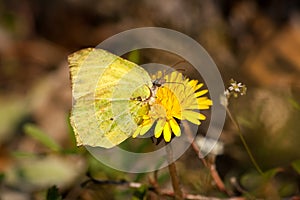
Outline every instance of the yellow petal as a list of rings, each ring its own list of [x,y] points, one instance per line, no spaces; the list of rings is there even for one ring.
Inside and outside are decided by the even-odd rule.
[[[190,110],[195,109],[201,109],[199,110],[203,109],[199,107],[201,106],[197,104],[187,104],[189,105],[184,105],[184,107],[187,111],[187,109],[192,109]],[[207,106],[206,106],[206,107],[210,108]]]
[[[208,105],[200,105],[202,104],[198,105],[198,107],[197,108],[201,110],[206,110],[210,108]],[[194,108],[188,108],[191,109],[196,109]]]
[[[172,72],[170,76],[170,81],[169,79],[170,82],[175,81],[176,81],[177,75],[179,73],[176,73]]]
[[[182,119],[182,117],[181,112],[175,112],[177,113],[172,112],[172,116],[180,120]]]
[[[195,93],[196,97],[199,97],[207,93],[208,91],[206,88],[205,90],[201,90],[201,91]]]
[[[196,86],[197,86],[198,80],[190,80],[189,83],[193,88]]]
[[[134,133],[133,133],[132,137],[135,138],[138,136],[141,130],[142,126],[138,126]]]
[[[213,104],[212,100],[206,98],[205,101],[203,98],[201,101],[198,97],[198,103],[201,104],[209,105],[213,105]]]
[[[143,118],[145,120],[147,120],[151,118],[147,115],[143,115],[142,119]]]
[[[201,83],[197,85],[198,81],[196,80],[192,80],[190,81],[189,82],[189,83],[193,88],[194,91],[196,91],[201,88],[201,87],[205,84]]]
[[[204,84],[202,83],[198,84],[194,89],[196,91],[201,88]]]
[[[175,79],[173,81],[177,83],[178,83],[182,82],[183,78],[182,79],[182,74],[177,72],[172,72],[177,75]]]
[[[158,71],[157,74],[156,78],[158,78],[156,79],[162,78],[163,74],[163,72],[162,71]]]
[[[142,127],[139,134],[142,135],[143,135],[152,127],[153,123],[152,122],[148,124],[143,126]]]
[[[175,119],[173,118],[172,117],[170,121],[169,121],[172,131],[175,135],[175,136],[179,137],[181,135],[181,131],[179,126]]]
[[[205,120],[206,118],[206,116],[200,113],[199,119],[201,120]]]
[[[195,118],[186,118],[186,120],[187,120],[194,124],[199,125],[202,123],[197,119]]]
[[[192,86],[196,86],[198,84],[198,80],[195,80],[193,79],[189,81]]]
[[[164,134],[163,132],[164,139],[166,142],[170,142],[171,138],[171,131],[169,123],[165,123],[164,130],[163,129]]]
[[[160,137],[162,132],[164,128],[164,126],[166,122],[165,120],[161,119],[157,121],[154,132],[154,136],[157,138],[158,138]]]
[[[206,97],[200,97],[202,98],[198,98],[197,100],[199,107],[198,109],[209,109],[209,106],[213,105],[213,104],[212,100],[211,100]]]
[[[183,116],[186,117],[199,119],[200,114],[201,113],[190,110],[184,110],[183,112]]]
[[[213,105],[213,101],[209,99],[208,98],[206,102],[207,104],[208,105]]]
[[[195,124],[199,125],[202,123],[199,121],[200,117],[200,113],[194,111],[186,110],[184,112],[183,110],[183,115],[185,119]]]

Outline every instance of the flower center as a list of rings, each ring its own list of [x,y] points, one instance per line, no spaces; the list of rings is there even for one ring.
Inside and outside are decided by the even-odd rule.
[[[177,117],[175,118],[181,119],[181,107],[177,97],[167,86],[162,86],[164,87],[159,87],[156,94],[156,103],[161,105],[165,110],[167,120],[171,119],[173,117]]]

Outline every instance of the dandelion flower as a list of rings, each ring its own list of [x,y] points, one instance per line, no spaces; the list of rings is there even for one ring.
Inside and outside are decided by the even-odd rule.
[[[152,92],[153,100],[149,100],[149,104],[150,108],[148,113],[143,118],[143,122],[138,127],[133,136],[134,138],[140,135],[144,135],[155,123],[154,133],[154,137],[158,138],[162,136],[166,142],[170,142],[173,134],[178,137],[181,135],[180,122],[182,120],[186,120],[197,125],[201,124],[200,120],[204,120],[207,118],[199,111],[207,109],[212,105],[212,101],[204,95],[208,93],[208,89],[200,90],[200,88],[204,85],[196,80],[191,80],[185,77],[180,73],[176,71],[163,77],[164,83],[159,86],[154,86]],[[162,72],[158,72],[154,78],[157,80],[162,77]]]

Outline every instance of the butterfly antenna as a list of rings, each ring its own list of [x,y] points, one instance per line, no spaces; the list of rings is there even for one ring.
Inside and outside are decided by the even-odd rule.
[[[177,71],[185,71],[185,69],[183,68],[179,69],[181,68],[176,69],[175,66],[180,64],[181,63],[187,63],[187,61],[185,60],[180,60],[174,64],[170,66],[171,68],[172,69],[167,69],[169,70],[163,72],[164,74],[165,75],[170,73],[170,71],[175,69]]]
[[[182,59],[183,60],[180,60],[174,64],[170,66],[173,68],[175,68],[175,66],[180,64],[181,63],[187,63],[187,61]]]
[[[175,82],[165,82],[164,84],[168,83],[169,84],[179,84],[183,86],[185,89],[185,87],[183,83]]]
[[[161,84],[162,86],[162,83],[158,83],[160,82],[158,81],[163,79],[162,77],[163,77],[167,74],[169,74],[170,71],[175,69],[175,71],[185,71],[185,69],[183,68],[176,69],[175,66],[180,64],[181,63],[189,63],[185,60],[183,59],[181,60],[180,60],[174,64],[170,66],[171,68],[172,69],[168,69],[166,72],[165,70],[161,73],[164,73],[161,75],[163,76],[157,79],[157,80],[153,82],[155,84],[160,86]],[[184,84],[175,82],[164,82],[163,84],[168,83],[173,83],[182,84],[184,87]]]

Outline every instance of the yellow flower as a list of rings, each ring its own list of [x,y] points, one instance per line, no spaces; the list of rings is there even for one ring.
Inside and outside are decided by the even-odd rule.
[[[200,120],[205,120],[206,118],[204,115],[197,111],[208,109],[212,105],[212,101],[205,96],[204,96],[209,90],[198,90],[204,85],[196,80],[190,80],[184,77],[181,73],[175,71],[163,77],[163,82],[161,86],[154,85],[152,89],[153,100],[149,100],[150,111],[143,118],[143,122],[138,127],[133,136],[134,138],[140,135],[144,135],[153,125],[155,123],[154,135],[157,139],[163,134],[164,139],[166,142],[170,142],[173,134],[178,137],[181,135],[181,130],[179,124],[180,120],[187,120],[197,125],[200,125]],[[158,80],[162,79],[162,72],[158,72],[154,79]]]

